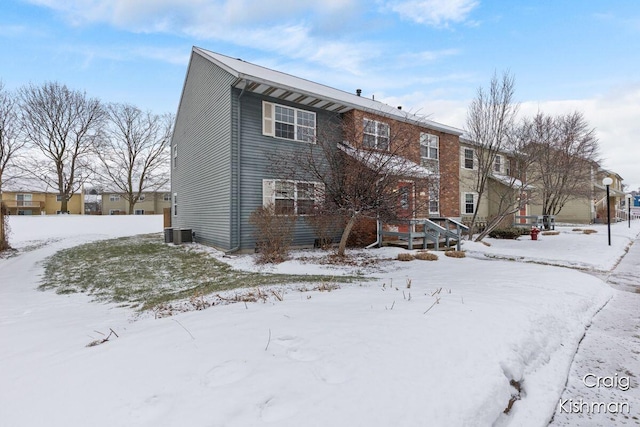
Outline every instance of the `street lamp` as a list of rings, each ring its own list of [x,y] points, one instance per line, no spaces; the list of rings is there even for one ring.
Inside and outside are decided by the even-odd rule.
[[[611,246],[611,239],[610,216],[610,186],[613,182],[612,178],[608,177],[605,177],[602,181],[603,185],[607,186],[606,187],[607,209],[607,214],[608,236],[608,245]]]
[[[626,198],[628,218],[628,228],[630,228],[631,212],[631,208],[632,194],[628,193],[627,195],[626,193]]]

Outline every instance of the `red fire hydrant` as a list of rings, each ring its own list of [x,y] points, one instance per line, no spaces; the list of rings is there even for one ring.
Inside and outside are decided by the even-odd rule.
[[[531,237],[531,240],[538,240],[538,234],[540,233],[540,229],[534,226],[531,229],[530,233]]]

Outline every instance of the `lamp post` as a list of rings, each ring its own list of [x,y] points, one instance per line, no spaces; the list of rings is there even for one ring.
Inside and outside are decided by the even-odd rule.
[[[607,186],[606,187],[607,209],[607,215],[608,237],[608,245],[611,246],[611,239],[610,216],[610,186],[613,182],[612,178],[608,177],[605,177],[602,181],[603,185]]]
[[[627,195],[626,193],[626,198],[628,218],[628,228],[630,228],[631,212],[631,208],[632,194],[628,193]]]

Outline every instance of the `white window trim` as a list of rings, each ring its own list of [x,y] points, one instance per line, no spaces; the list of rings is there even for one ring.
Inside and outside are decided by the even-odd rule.
[[[173,216],[177,216],[177,210],[178,206],[177,197],[177,193],[173,193],[173,199],[172,208]]]
[[[177,145],[174,145],[173,148],[173,167],[176,168],[177,166],[177,158],[178,154],[177,153],[178,149]]]
[[[294,215],[307,216],[310,214],[297,214],[298,206],[297,199],[298,201],[297,192],[298,194],[297,184],[313,184],[315,189],[314,204],[322,203],[324,196],[324,184],[320,182],[295,180],[279,180],[263,179],[263,207],[267,207],[271,205],[275,206],[276,196],[276,182],[290,182],[294,184]]]
[[[169,193],[164,193],[163,196],[163,201],[166,202],[171,202],[171,194]]]
[[[462,152],[461,155],[462,159],[461,166],[463,169],[470,170],[476,170],[477,168],[477,163],[476,161],[475,150],[472,148],[461,147]],[[466,152],[467,150],[471,151],[473,154],[473,167],[471,168],[466,167],[466,160],[467,160],[466,156]]]
[[[262,126],[262,134],[268,136],[283,140],[315,144],[315,137],[317,134],[317,114],[312,111],[297,108],[290,106],[263,101],[262,104],[262,117],[263,121]],[[277,106],[294,110],[294,137],[293,139],[276,136],[276,130],[275,107]],[[297,124],[298,112],[302,112],[312,114],[314,118],[314,124],[313,131],[314,135],[312,141],[308,141],[303,139],[298,139],[298,126],[309,129],[312,127],[300,125]]]
[[[366,118],[366,116],[363,120],[363,148],[370,148],[383,151],[389,151],[390,149],[391,138],[390,133],[390,126],[388,123],[372,119]],[[375,145],[374,147],[369,147],[364,145],[364,135],[369,135],[374,137]],[[366,132],[367,126],[367,122],[372,122],[376,125],[374,125],[375,132],[373,133]],[[381,125],[385,126],[387,130],[386,136],[379,133],[379,126]],[[386,148],[380,148],[380,142],[381,138],[386,138]]]
[[[478,193],[472,192],[465,192],[462,194],[461,207],[461,211],[462,215],[472,215],[475,211],[477,209],[478,197]],[[467,212],[466,209],[467,204],[466,197],[468,195],[472,195],[473,197],[473,212]]]
[[[428,197],[429,195],[428,204],[428,211],[430,215],[439,215],[440,213],[440,202],[439,198],[440,188],[439,182],[436,184],[434,183],[432,188],[429,188]],[[432,210],[431,205],[432,201],[437,203],[437,210]],[[436,196],[433,198],[432,200],[432,196]]]
[[[144,215],[145,211],[144,209],[135,209],[134,211],[134,215]]]
[[[119,202],[120,200],[120,195],[116,194],[111,194],[109,197],[109,201],[112,202]]]
[[[504,168],[504,157],[501,155],[496,155],[494,159],[492,170],[492,171],[496,173],[503,174]]]
[[[434,161],[438,161],[440,152],[439,149],[439,137],[433,134],[422,132],[420,134],[420,146],[426,147],[427,156],[422,156],[421,152],[421,159],[426,159]],[[435,147],[436,153],[436,157],[431,157],[431,149]]]

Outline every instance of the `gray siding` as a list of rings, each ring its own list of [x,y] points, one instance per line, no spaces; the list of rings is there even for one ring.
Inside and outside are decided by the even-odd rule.
[[[172,193],[177,193],[178,201],[178,215],[171,218],[173,227],[191,228],[195,231],[197,241],[225,249],[231,248],[231,235],[230,222],[231,212],[232,158],[231,85],[234,80],[233,76],[201,57],[197,53],[193,53],[186,79],[176,121],[171,150],[172,162],[171,171]],[[177,167],[173,163],[173,147],[177,145]]]
[[[261,206],[263,202],[262,187],[262,179],[284,179],[292,177],[283,176],[273,166],[273,157],[286,158],[292,157],[295,152],[301,150],[305,152],[309,149],[309,143],[288,140],[262,135],[262,100],[312,111],[316,113],[316,129],[327,129],[327,123],[336,118],[336,114],[286,102],[277,99],[259,96],[252,93],[244,93],[241,99],[241,131],[242,135],[241,150],[241,249],[255,249],[254,229],[249,223],[249,217],[252,211]],[[294,246],[313,245],[315,237],[311,229],[301,215],[297,221],[294,234]],[[336,141],[341,140],[337,134]],[[239,91],[234,95],[237,98]]]

